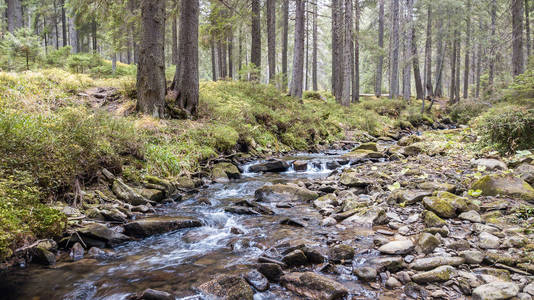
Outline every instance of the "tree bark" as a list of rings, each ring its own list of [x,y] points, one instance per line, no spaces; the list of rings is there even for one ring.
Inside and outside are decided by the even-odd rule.
[[[450,61],[451,63],[451,73],[450,80],[451,78],[450,89],[449,97],[451,103],[455,103],[456,85],[456,64],[457,60],[456,58],[458,49],[457,48],[457,38],[458,34],[457,30],[454,30],[453,40],[451,41],[452,45],[452,53]]]
[[[332,68],[332,93],[335,97],[338,102],[340,102],[341,96],[342,91],[343,69],[342,70],[343,62],[341,52],[343,38],[340,31],[343,21],[342,6],[343,0],[332,0]]]
[[[467,10],[466,31],[466,35],[467,33],[466,40],[465,60],[464,73],[463,99],[468,99],[469,85],[470,63],[470,56],[471,28],[471,0],[467,0]]]
[[[412,17],[413,4],[413,0],[406,0],[406,6],[404,12],[404,30],[403,39],[404,57],[403,80],[403,99],[410,102],[411,96],[411,70],[413,65],[411,60],[412,60],[412,30],[411,31],[412,24],[411,15]]]
[[[307,5],[308,7],[309,5],[305,3],[305,55],[305,73],[304,77],[305,87],[304,91],[309,89],[309,75],[308,77],[309,71],[309,17]]]
[[[444,58],[445,53],[443,43],[443,22],[441,16],[438,19],[438,24],[439,32],[437,40],[437,59],[435,77],[436,75],[435,83],[434,97],[443,97],[442,76],[443,76]]]
[[[420,69],[419,64],[419,59],[418,55],[416,37],[416,33],[415,26],[413,25],[411,26],[412,36],[412,40],[411,38],[412,46],[412,56],[413,54],[412,60],[413,66],[414,76],[416,91],[416,98],[419,99],[424,100],[424,90],[422,82]]]
[[[275,0],[266,0],[267,10],[266,12],[267,16],[267,31],[268,55],[269,79],[268,77],[269,83],[273,84],[275,83],[276,65],[276,17],[275,10],[276,12],[275,5],[276,5]]]
[[[97,53],[97,24],[95,18],[93,18],[91,25],[92,46],[93,52],[93,53]]]
[[[260,0],[250,0],[252,1],[251,38],[251,63],[257,68],[259,73],[261,73],[261,42],[260,7]],[[260,74],[255,73],[251,75],[252,80],[259,80]]]
[[[296,0],[296,18],[294,40],[293,70],[292,75],[291,86],[290,91],[290,95],[297,98],[302,99],[303,87],[303,78],[304,48],[304,44],[305,4],[305,0]]]
[[[141,43],[139,47],[139,59],[137,75],[137,110],[143,113],[151,115],[157,118],[164,118],[166,85],[165,76],[164,46],[165,38],[165,0],[141,0],[141,14],[142,28]]]
[[[459,31],[458,30],[456,37],[457,48],[456,63],[456,80],[455,99],[455,103],[459,103],[460,99],[460,85],[461,79],[460,81],[461,61],[461,36]]]
[[[72,50],[71,48],[71,52],[75,54],[80,52],[78,40],[78,32],[76,28],[74,17],[75,18],[74,16],[68,18],[69,22],[70,43]]]
[[[476,74],[476,86],[475,97],[478,99],[480,96],[480,85],[481,71],[482,51],[482,40],[480,36],[477,40],[478,40],[477,51]],[[479,33],[483,32],[483,23],[482,18],[479,18]]]
[[[318,81],[317,74],[318,70],[317,67],[318,67],[317,63],[318,53],[318,34],[317,13],[317,8],[318,4],[316,2],[313,6],[313,40],[312,61],[312,86],[314,91],[318,91]]]
[[[525,17],[526,37],[526,41],[527,59],[527,63],[530,56],[531,52],[530,27],[530,13],[529,8],[530,10],[529,1],[530,0],[524,0],[524,5],[525,5],[524,9],[525,13]]]
[[[429,100],[433,97],[432,76],[432,3],[429,1],[427,9],[427,27],[426,31],[425,52],[424,79],[425,93]]]
[[[520,0],[512,0],[512,16],[513,52],[512,56],[513,68],[513,72],[514,76],[521,75],[524,71],[524,66],[523,43],[523,17],[524,13],[523,8],[524,1]]]
[[[64,47],[68,45],[67,32],[66,14],[65,9],[65,5],[64,0],[61,0],[61,11],[62,29],[62,46]]]
[[[399,0],[393,0],[391,9],[392,27],[392,43],[391,47],[390,72],[390,98],[393,99],[398,97],[399,93]]]
[[[176,94],[176,102],[181,109],[185,113],[187,117],[196,116],[199,100],[199,71],[198,48],[199,7],[199,0],[181,0],[180,19],[179,45],[178,56],[180,69],[176,69],[175,79],[173,85],[173,89]]]
[[[231,29],[228,29],[227,39],[228,55],[228,77],[229,79],[233,79],[233,33]]]
[[[491,36],[490,55],[489,78],[488,80],[490,89],[494,89],[493,88],[495,73],[496,50],[497,45],[497,41],[495,36],[496,32],[496,24],[497,4],[497,0],[492,0],[491,9]]]
[[[210,39],[211,57],[211,63],[212,69],[211,67],[212,73],[212,79],[213,81],[217,81],[217,74],[216,70],[217,68],[216,59],[216,55],[215,44],[213,40],[213,38]]]
[[[355,24],[353,38],[354,36],[354,48],[352,52],[354,56],[351,58],[352,74],[352,102],[354,103],[359,102],[360,90],[360,70],[359,63],[360,53],[359,40],[360,34],[359,36],[360,21],[361,9],[360,5],[359,0],[355,0],[355,15],[354,22]]]
[[[177,54],[178,52],[178,37],[177,20],[177,16],[175,12],[172,16],[172,49],[171,47],[172,64],[176,65],[178,62]]]
[[[8,31],[12,33],[14,33],[17,29],[22,27],[23,25],[22,9],[21,0],[7,0],[7,11],[8,27]]]
[[[55,43],[56,49],[59,49],[59,34],[58,19],[58,15],[57,4],[56,0],[53,1],[54,13],[53,20],[55,32]]]
[[[344,0],[344,33],[343,56],[343,61],[345,62],[343,65],[343,82],[341,96],[341,104],[345,106],[349,106],[351,102],[351,86],[352,80],[351,76],[352,72],[353,64],[351,63],[353,55],[352,48],[353,50],[353,24],[352,20],[353,16],[352,5],[353,5],[352,0]]]
[[[289,0],[283,0],[283,5],[282,9],[283,11],[283,21],[282,44],[282,65],[283,83],[284,89],[287,88],[288,82],[288,45],[289,20]]]
[[[384,57],[383,53],[384,49],[384,0],[379,0],[379,11],[378,34],[378,47],[380,48],[380,52],[378,58],[376,74],[375,85],[375,93],[376,97],[380,97],[382,88],[383,68]]]

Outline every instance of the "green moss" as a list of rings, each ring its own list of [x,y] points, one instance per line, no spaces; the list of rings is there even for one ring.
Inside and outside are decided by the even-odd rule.
[[[424,224],[428,227],[441,227],[447,224],[446,221],[445,221],[439,217],[433,212],[426,210],[423,213],[423,218]]]

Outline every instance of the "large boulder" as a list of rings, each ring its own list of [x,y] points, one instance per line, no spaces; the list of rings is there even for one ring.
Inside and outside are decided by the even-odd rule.
[[[211,171],[211,179],[216,182],[226,182],[230,179],[236,179],[240,178],[240,173],[238,169],[234,164],[227,162],[221,162],[214,165]]]
[[[425,208],[437,214],[438,216],[446,218],[452,218],[458,215],[457,214],[468,210],[467,199],[455,195],[448,192],[437,192],[436,196],[428,197],[423,198],[423,204]]]
[[[348,294],[348,290],[341,284],[327,277],[311,272],[296,272],[287,274],[281,277],[281,284],[287,289],[301,296],[316,300],[324,300],[326,299],[331,300],[342,299]]]
[[[125,234],[136,237],[147,237],[155,234],[159,234],[175,230],[186,228],[197,227],[202,226],[202,224],[198,219],[186,217],[152,217],[133,221],[124,225]]]
[[[267,185],[262,187],[255,191],[255,199],[258,201],[276,202],[293,201],[304,201],[308,202],[316,199],[320,196],[317,193],[304,188],[292,185],[278,184],[273,185]]]
[[[400,139],[397,144],[400,146],[408,146],[414,143],[420,142],[422,141],[421,137],[420,137],[416,135],[408,135],[410,136],[405,136]]]
[[[520,175],[521,179],[522,179],[531,185],[533,185],[534,183],[534,165],[525,163],[524,163],[520,165],[514,170],[514,173]]]
[[[354,148],[353,150],[363,150],[378,151],[378,148],[376,143],[374,142],[366,142],[368,143],[363,143]]]
[[[370,159],[378,159],[383,158],[386,156],[384,154],[376,151],[363,149],[357,149],[345,154],[344,157],[351,159],[363,160]]]
[[[483,195],[492,196],[500,195],[505,196],[519,198],[530,202],[534,202],[534,188],[522,179],[511,175],[501,175],[496,174],[492,175],[488,175],[481,178],[472,185],[472,189],[477,190],[481,190]]]
[[[433,212],[428,210],[424,210],[422,216],[423,214],[423,221],[426,227],[441,227],[448,224],[446,221],[442,219]]]
[[[329,257],[331,261],[336,262],[348,261],[352,261],[355,255],[355,251],[354,248],[348,245],[343,244],[339,244],[331,247],[329,251]]]
[[[486,284],[482,285],[473,290],[472,295],[474,300],[492,300],[509,299],[516,296],[519,292],[519,287],[515,283],[502,281],[496,281]]]
[[[436,247],[440,245],[440,240],[435,236],[429,233],[421,233],[417,242],[417,247],[419,252],[425,253],[427,254],[432,252]]]
[[[203,284],[197,288],[203,293],[213,297],[217,297],[217,299],[232,300],[253,300],[254,293],[251,287],[243,277],[239,276],[223,274],[218,276],[214,279]]]
[[[97,247],[99,248],[112,247],[116,246],[120,244],[131,240],[131,238],[121,233],[115,231],[111,229],[104,225],[96,223],[92,223],[83,227],[77,231],[77,234],[73,234],[70,240],[71,243],[82,242],[84,243],[86,247]]]
[[[249,171],[252,172],[284,172],[288,170],[289,169],[289,165],[286,161],[275,159],[270,159],[270,160],[250,166]]]

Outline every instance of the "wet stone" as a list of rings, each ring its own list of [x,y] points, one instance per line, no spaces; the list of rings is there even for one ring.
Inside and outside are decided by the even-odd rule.
[[[395,255],[409,254],[414,248],[414,243],[410,240],[396,240],[398,241],[393,241],[386,244],[380,247],[379,246],[378,252],[379,251],[386,254]]]
[[[150,218],[147,218],[130,222],[124,226],[125,232],[128,235],[139,237],[147,237],[155,234],[159,234],[180,229],[196,227],[202,226],[202,223],[198,219],[186,217],[154,217]]]
[[[256,270],[250,270],[245,276],[245,278],[250,285],[254,287],[257,291],[263,292],[269,289],[269,283],[266,277],[258,271]]]
[[[70,253],[70,257],[75,261],[82,259],[85,251],[82,245],[78,242],[76,243],[75,243],[71,249]]]
[[[141,300],[174,300],[175,298],[173,295],[167,292],[156,290],[151,289],[147,289],[142,292],[142,293],[138,299]]]
[[[280,264],[272,263],[260,263],[257,268],[258,271],[262,274],[270,281],[274,282],[278,282],[283,274],[283,272],[282,268]]]
[[[360,280],[367,281],[372,281],[376,280],[377,275],[377,271],[375,268],[371,267],[356,267],[353,272]]]
[[[244,278],[239,276],[222,274],[216,277],[216,278],[201,285],[198,288],[202,293],[213,296],[218,297],[225,299],[235,299],[252,300],[254,293],[251,287]]]
[[[519,288],[516,284],[509,282],[500,281],[496,281],[480,286],[473,290],[473,300],[494,300],[507,299],[511,298],[515,296],[519,293]]]
[[[348,245],[342,244],[338,244],[330,248],[330,252],[329,257],[331,261],[336,262],[346,261],[350,261],[354,258],[355,252],[354,248]]]
[[[327,277],[312,272],[296,273],[291,273],[284,275],[281,279],[282,285],[287,289],[297,294],[314,300],[327,299],[335,300],[344,298],[348,294],[348,290],[341,284]]]
[[[303,265],[307,263],[307,258],[303,251],[301,250],[295,250],[283,257],[282,261],[287,265],[290,267],[298,266]]]
[[[439,282],[444,282],[450,280],[454,275],[457,271],[451,266],[441,266],[432,270],[415,274],[412,278],[413,281],[420,284],[426,283]]]

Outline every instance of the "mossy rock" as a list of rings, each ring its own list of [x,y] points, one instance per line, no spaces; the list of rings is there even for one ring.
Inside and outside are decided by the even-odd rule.
[[[363,143],[358,146],[354,149],[352,150],[368,150],[372,151],[377,152],[378,150],[377,144],[374,142],[369,142],[367,143]]]
[[[344,172],[341,176],[339,181],[342,185],[350,187],[357,187],[361,188],[362,187],[366,187],[372,183],[371,181],[361,176],[357,173],[353,172]]]
[[[255,199],[258,201],[265,201],[269,202],[274,201],[304,201],[309,202],[315,200],[320,196],[317,193],[304,188],[292,185],[278,184],[273,185],[268,185],[261,188],[255,191]]]
[[[418,185],[419,188],[424,190],[439,191],[446,191],[451,193],[455,192],[456,188],[456,186],[452,184],[447,183],[431,182],[424,182]]]
[[[179,188],[186,189],[191,189],[195,188],[195,183],[190,177],[186,176],[180,176],[182,177],[178,177],[174,182],[174,185]]]
[[[456,274],[456,270],[451,266],[441,266],[432,270],[425,272],[418,273],[412,276],[413,281],[420,284],[436,282],[444,282],[450,280]]]
[[[211,179],[217,182],[225,182],[229,180],[230,179],[236,179],[240,178],[240,173],[238,169],[234,164],[226,162],[222,162],[214,165],[211,172]]]
[[[435,196],[431,197],[425,197],[423,200],[423,206],[427,209],[433,212],[437,215],[444,218],[452,218],[456,216],[456,210],[455,208],[452,204],[445,200]]]
[[[497,174],[488,175],[481,178],[472,185],[471,189],[476,190],[481,190],[483,195],[490,196],[495,196],[499,195],[522,199],[532,203],[534,203],[534,188],[525,181],[521,179],[508,174],[501,175]]]
[[[423,213],[423,220],[426,227],[441,227],[448,224],[446,221],[442,219],[433,212],[426,209]]]
[[[405,136],[399,140],[398,145],[401,146],[408,146],[415,143],[422,141],[421,137],[420,137],[416,135],[408,135],[410,136]]]
[[[441,199],[448,202],[449,203],[455,208],[457,212],[463,212],[468,211],[469,206],[468,206],[466,198],[458,196],[448,192],[441,191],[436,193],[436,196]]]
[[[354,159],[374,159],[385,158],[384,154],[376,151],[363,149],[359,149],[349,152],[343,156],[349,158]]]

